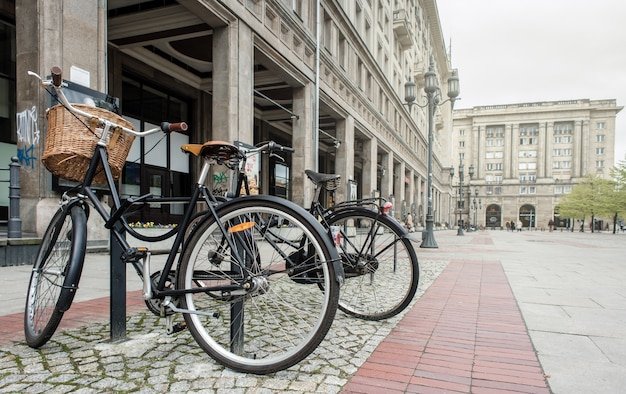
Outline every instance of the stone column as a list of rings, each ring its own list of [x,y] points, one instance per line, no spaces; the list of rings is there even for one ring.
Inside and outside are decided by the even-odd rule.
[[[362,189],[363,197],[369,196],[373,196],[372,192],[377,189],[377,140],[374,138],[363,141],[363,171],[362,175],[363,181]]]
[[[212,133],[213,139],[222,140],[230,142],[241,141],[253,144],[253,65],[254,51],[252,31],[245,23],[234,22],[229,25],[214,29],[213,40],[213,53],[221,55],[213,57],[213,72]]]
[[[414,198],[415,200],[415,178],[414,174],[415,174],[413,169],[409,168],[408,171],[409,186],[408,189],[408,196],[406,196],[407,204],[407,212],[411,212],[411,206],[415,203]]]
[[[381,178],[381,196],[387,199],[393,194],[393,178],[394,174],[393,157],[393,153],[386,153],[382,155],[382,165],[385,170],[385,174]]]
[[[394,165],[394,178],[395,180],[393,189],[396,202],[396,206],[399,208],[395,210],[395,217],[399,220],[403,219],[401,218],[402,211],[402,202],[405,201],[405,177],[406,179],[405,170],[405,162],[401,161],[396,165]]]
[[[213,36],[213,53],[221,55],[213,57],[213,69],[212,122],[212,139],[230,142],[241,141],[248,144],[253,144],[253,60],[254,52],[252,32],[248,26],[239,22],[234,22],[229,25],[215,28]],[[231,190],[236,175],[235,171],[229,170],[224,166],[213,166],[212,170],[215,174],[223,172],[228,177],[227,188]]]
[[[292,157],[291,180],[291,200],[299,205],[308,207],[312,199],[312,186],[303,172],[307,169],[315,169],[315,159],[319,153],[315,151],[314,136],[313,124],[314,124],[312,105],[314,96],[314,84],[308,84],[299,88],[294,88],[293,93],[293,112],[298,115],[298,119],[293,119],[292,124],[292,145],[295,151]]]
[[[355,159],[354,150],[355,145],[354,134],[354,118],[349,115],[344,119],[336,121],[336,138],[342,143],[336,153],[335,166],[335,172],[342,176],[342,181],[340,186],[336,192],[336,198],[338,202],[349,200],[349,192],[350,180],[354,180],[354,163]]]
[[[58,196],[52,189],[52,178],[41,162],[46,131],[45,112],[48,102],[48,96],[42,91],[36,78],[27,75],[26,71],[31,70],[44,77],[50,73],[51,66],[61,66],[64,80],[73,80],[72,66],[78,67],[82,70],[89,88],[106,92],[104,84],[106,65],[104,56],[106,45],[106,20],[101,2],[67,2],[32,0],[24,0],[15,3],[16,20],[20,22],[16,26],[16,109],[18,120],[18,133],[17,150],[25,153],[17,156],[22,157],[20,175],[21,180],[20,201],[20,210],[23,232],[42,235],[58,205]],[[98,215],[91,215],[89,222],[91,239],[100,238],[99,234],[93,234],[90,228],[102,226],[92,224]]]

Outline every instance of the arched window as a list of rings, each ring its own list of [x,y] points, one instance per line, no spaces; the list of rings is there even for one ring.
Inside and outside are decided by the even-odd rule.
[[[536,227],[536,213],[534,205],[527,204],[522,206],[519,211],[519,219],[522,223],[523,227],[533,228]]]
[[[496,204],[491,204],[486,207],[485,219],[486,221],[486,227],[491,227],[493,228],[498,227],[502,227],[502,214],[501,207]]]

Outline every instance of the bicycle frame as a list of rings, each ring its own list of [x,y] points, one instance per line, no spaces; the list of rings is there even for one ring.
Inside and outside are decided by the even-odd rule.
[[[217,217],[214,205],[215,200],[204,185],[197,183],[191,197],[154,198],[148,195],[121,200],[108,163],[105,147],[97,144],[96,150],[88,169],[85,180],[80,189],[79,195],[85,195],[105,222],[105,227],[109,229],[124,252],[122,257],[125,263],[131,263],[144,282],[144,299],[174,297],[189,293],[212,291],[226,291],[238,289],[238,286],[200,287],[186,290],[172,289],[164,289],[169,273],[173,266],[179,249],[185,240],[185,233],[195,219],[201,216],[208,216]],[[127,242],[124,234],[127,232],[134,236],[139,234],[130,227],[122,218],[125,210],[131,205],[141,203],[171,203],[173,202],[185,202],[188,206],[181,221],[176,227],[160,237],[141,237],[146,240],[154,241],[170,237],[176,234],[173,245],[157,283],[154,287],[149,274],[149,257],[145,259],[147,250],[131,247]],[[103,166],[113,200],[112,214],[109,214],[91,187],[99,163]],[[201,200],[205,201],[209,211],[194,213],[193,207]],[[206,163],[201,172],[200,178],[204,179],[208,173],[210,165]],[[226,235],[226,230],[222,226],[221,231]]]
[[[63,204],[71,205],[88,200],[105,222],[105,227],[111,230],[112,235],[122,248],[122,261],[133,265],[137,273],[143,280],[143,298],[147,300],[156,298],[175,297],[186,294],[213,291],[230,291],[240,289],[239,285],[228,285],[196,288],[184,290],[165,288],[178,251],[184,243],[187,230],[195,219],[201,216],[218,217],[215,208],[217,201],[204,184],[208,176],[211,164],[205,160],[191,197],[167,197],[153,198],[151,194],[123,200],[121,199],[108,161],[106,149],[108,136],[111,131],[112,123],[107,120],[101,120],[102,134],[96,146],[82,183],[78,187],[78,195],[72,198],[68,197],[66,192],[63,197]],[[144,204],[152,202],[162,203],[183,202],[188,204],[181,223],[171,231],[159,237],[145,237],[133,230],[124,219],[123,215],[131,205],[140,203]],[[129,245],[125,237],[125,232],[147,241],[158,241],[176,235],[172,247],[158,281],[155,286],[150,275],[150,254],[147,248],[142,247],[138,248]],[[114,202],[110,214],[91,187],[100,165],[105,173],[106,182]],[[55,74],[53,69],[52,81],[47,86],[54,86],[58,99],[70,112],[90,118],[92,116],[73,107],[62,92],[63,83],[59,74]],[[141,132],[123,128],[125,132],[142,137],[160,131],[165,131],[164,127],[170,125],[164,123],[161,127]],[[168,303],[169,308],[176,312],[204,314],[203,312],[178,309],[173,303]],[[194,213],[194,208],[201,199],[209,208],[205,211]],[[234,241],[226,237],[227,231],[222,224],[218,222],[220,230],[229,243],[229,247],[233,248]],[[243,262],[241,256],[236,255],[237,262]],[[29,71],[29,74],[37,77],[44,82],[37,74]]]

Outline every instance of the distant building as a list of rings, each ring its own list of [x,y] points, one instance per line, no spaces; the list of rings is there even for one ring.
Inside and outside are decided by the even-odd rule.
[[[45,109],[51,102],[27,70],[46,76],[52,66],[61,66],[65,80],[119,99],[119,113],[139,129],[166,121],[188,121],[189,133],[135,140],[119,182],[124,197],[152,193],[156,196],[187,196],[199,168],[198,161],[181,153],[180,145],[188,142],[199,143],[212,139],[253,144],[270,139],[295,147],[295,153],[282,160],[265,156],[258,161],[258,192],[282,196],[304,206],[311,202],[312,186],[304,174],[305,169],[339,173],[343,177],[335,199],[380,195],[395,201],[395,217],[402,219],[410,210],[418,225],[424,221],[427,191],[428,109],[404,104],[404,84],[410,80],[417,84],[416,102],[425,105],[424,76],[432,60],[443,98],[447,98],[447,79],[454,74],[444,41],[435,0],[362,1],[340,0],[234,0],[230,1],[168,0],[139,0],[96,2],[0,0],[0,126],[0,166],[8,166],[11,156],[18,156],[22,165],[21,212],[24,232],[42,234],[58,204],[59,195],[70,185],[50,174],[40,163],[47,132]],[[450,201],[447,171],[450,160],[451,106],[447,103],[437,108],[433,166],[433,221],[443,223]],[[181,218],[181,206],[152,206],[132,219],[172,224]],[[232,174],[219,169],[209,181],[213,189],[231,188]],[[107,238],[108,232],[95,233],[103,224],[93,222],[98,215],[90,215],[90,239]],[[0,209],[8,204],[8,185],[0,184]]]
[[[561,197],[569,193],[578,182],[588,174],[596,174],[608,179],[614,162],[615,130],[615,117],[624,107],[617,106],[615,100],[575,100],[484,106],[455,110],[453,116],[453,157],[461,159],[466,168],[473,164],[474,178],[464,184],[470,184],[470,197],[465,189],[463,211],[471,222],[488,227],[503,227],[507,221],[521,221],[524,228],[546,228],[550,219],[555,218],[558,226],[567,226],[567,218],[561,218],[555,208]],[[474,210],[474,200],[480,201],[478,209]],[[453,181],[453,187],[459,184]]]

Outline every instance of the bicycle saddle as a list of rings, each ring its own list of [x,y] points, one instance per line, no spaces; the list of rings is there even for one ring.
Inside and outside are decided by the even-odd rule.
[[[228,142],[220,141],[208,141],[203,144],[185,144],[180,147],[185,152],[198,156],[206,157],[212,159],[221,164],[227,164],[232,161],[237,161],[243,158],[243,154],[238,147]]]
[[[320,173],[310,170],[305,170],[305,172],[307,176],[314,184],[318,185],[318,184],[334,180],[338,180],[341,176],[338,174],[328,174]]]

